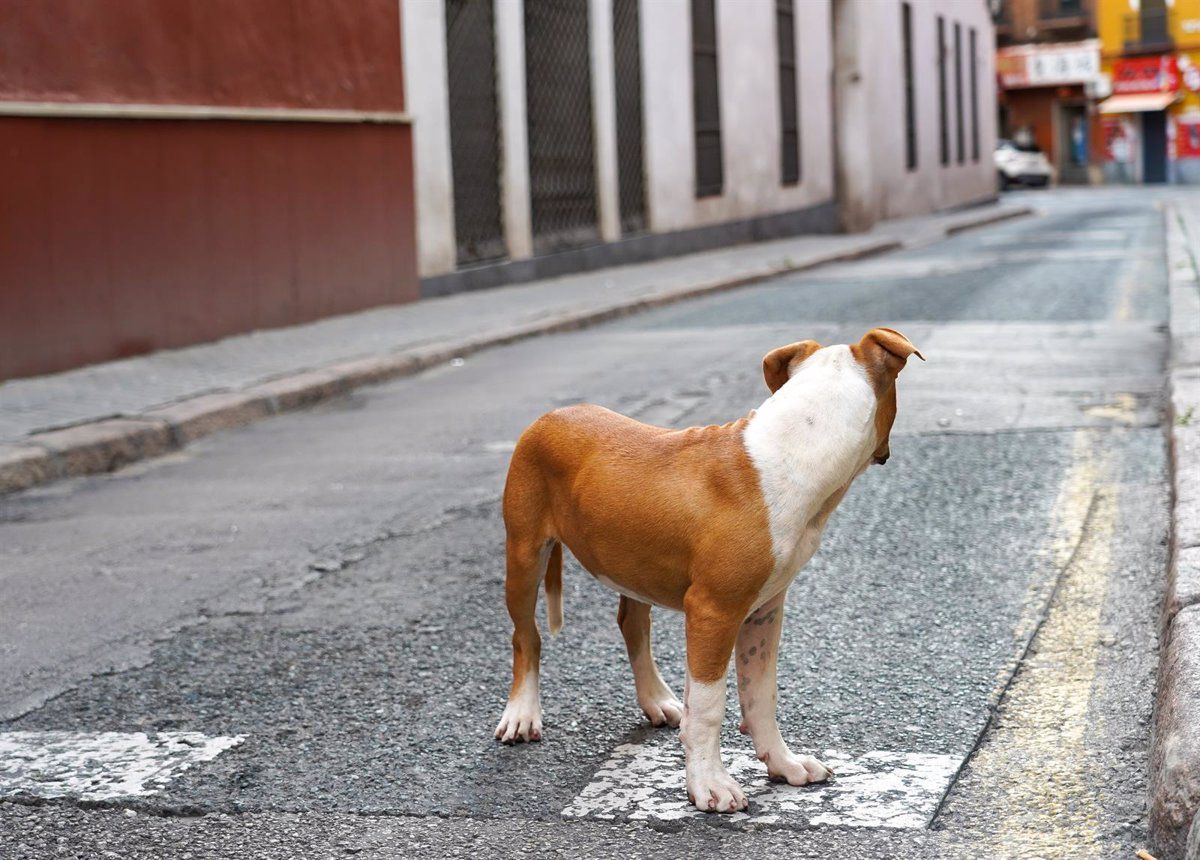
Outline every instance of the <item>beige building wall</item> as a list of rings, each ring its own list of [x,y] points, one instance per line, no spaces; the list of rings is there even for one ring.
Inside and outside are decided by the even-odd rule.
[[[834,0],[834,35],[838,64],[835,84],[838,103],[838,136],[841,159],[839,200],[847,227],[860,230],[881,219],[930,212],[988,199],[997,193],[993,155],[996,136],[996,105],[993,26],[985,3],[960,0],[911,0],[918,165],[912,171],[906,165],[902,3],[898,0]],[[950,164],[941,164],[938,68],[937,16],[944,16]],[[954,71],[954,24],[961,26],[964,151],[963,163],[958,161],[956,81]],[[979,140],[978,160],[971,156],[970,30],[976,31],[976,110]]]
[[[828,0],[806,0],[796,3],[796,30],[800,101],[801,179],[797,186],[781,184],[779,93],[774,0],[717,0],[718,57],[724,184],[722,195],[696,199],[693,130],[690,0],[655,0],[642,4],[642,42],[646,165],[651,229],[663,232],[800,209],[833,200],[830,70],[830,5]]]
[[[802,177],[795,185],[782,184],[775,0],[716,0],[724,181],[722,194],[701,199],[695,196],[690,0],[643,0],[640,6],[646,203],[649,231],[664,233],[789,212],[840,201],[846,226],[861,230],[880,219],[934,211],[994,196],[995,89],[993,28],[984,0],[911,0],[919,157],[916,170],[906,169],[901,0],[795,0]],[[443,0],[401,0],[408,105],[414,121],[419,273],[426,277],[455,271],[455,243]],[[495,0],[497,84],[502,143],[501,191],[506,242],[511,260],[527,259],[532,253],[525,101],[523,0]],[[612,0],[589,0],[598,227],[605,241],[618,239],[616,137],[611,28]],[[936,15],[946,16],[951,164],[942,166],[939,157]],[[962,24],[966,157],[960,166],[955,150],[953,23]],[[970,154],[969,31],[977,33],[976,71],[980,153],[978,162]]]

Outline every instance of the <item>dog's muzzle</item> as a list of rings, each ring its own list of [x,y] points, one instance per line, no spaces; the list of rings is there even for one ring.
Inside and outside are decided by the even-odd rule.
[[[876,456],[873,458],[873,462],[878,465],[885,465],[891,455]]]

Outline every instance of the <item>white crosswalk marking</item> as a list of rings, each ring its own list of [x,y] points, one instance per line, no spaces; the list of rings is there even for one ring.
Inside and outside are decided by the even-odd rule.
[[[0,798],[27,795],[46,798],[68,797],[86,800],[107,800],[153,794],[195,764],[209,761],[243,741],[243,736],[213,737],[195,732],[122,733],[118,732],[83,733],[60,731],[0,732]]]
[[[853,755],[828,750],[821,758],[837,772],[835,779],[825,784],[801,787],[768,782],[765,769],[748,749],[722,750],[731,775],[741,783],[751,804],[749,811],[721,818],[736,823],[800,826],[836,825],[861,827],[926,828],[962,760],[959,756],[905,752],[875,751]],[[624,744],[617,747],[592,780],[562,813],[563,818],[613,820],[674,820],[706,816],[688,802],[684,788],[683,753],[675,736],[642,744]]]

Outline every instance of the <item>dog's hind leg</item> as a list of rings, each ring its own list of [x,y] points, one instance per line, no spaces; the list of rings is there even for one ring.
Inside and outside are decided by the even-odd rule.
[[[683,714],[683,705],[674,695],[663,679],[654,660],[651,645],[651,605],[621,595],[617,618],[625,642],[634,676],[638,704],[654,726],[678,726]]]
[[[513,679],[507,705],[494,733],[495,737],[505,743],[540,740],[542,733],[542,716],[539,691],[540,638],[536,621],[536,606],[538,590],[555,542],[548,540],[538,543],[515,538],[510,534],[506,544],[507,573],[506,578],[506,599],[508,611],[513,622]]]

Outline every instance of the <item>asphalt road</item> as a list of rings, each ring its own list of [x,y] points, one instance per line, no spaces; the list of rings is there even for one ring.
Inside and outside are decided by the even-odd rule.
[[[179,454],[104,477],[81,479],[0,499],[0,742],[42,744],[46,732],[139,733],[182,740],[152,793],[120,800],[101,797],[103,751],[77,755],[67,797],[47,799],[29,787],[30,750],[0,763],[0,857],[337,856],[681,856],[717,852],[730,857],[1122,857],[1144,845],[1147,756],[1167,523],[1161,403],[1165,308],[1162,216],[1149,193],[1135,189],[1030,194],[1043,213],[901,252],[818,270],[577,332],[531,340],[199,443]],[[930,359],[904,371],[890,463],[861,477],[831,522],[823,548],[790,590],[780,662],[780,721],[793,746],[848,762],[839,786],[752,794],[749,818],[680,815],[669,775],[678,741],[670,730],[652,730],[639,712],[615,619],[616,597],[570,562],[565,574],[565,630],[543,650],[544,742],[504,748],[490,737],[507,693],[510,627],[503,605],[503,532],[497,503],[512,442],[532,419],[553,406],[588,400],[671,427],[732,420],[765,399],[758,363],[768,348],[803,338],[846,343],[880,322],[903,330]],[[655,611],[655,650],[669,684],[682,689],[683,645],[680,618]],[[730,709],[725,746],[730,756],[745,755]],[[656,776],[630,774],[629,759],[658,762]],[[233,738],[220,754],[200,754],[212,738]],[[639,801],[639,785],[665,784]]]

